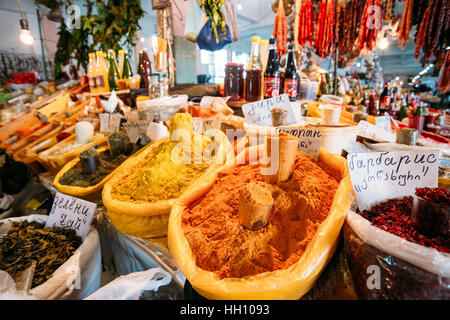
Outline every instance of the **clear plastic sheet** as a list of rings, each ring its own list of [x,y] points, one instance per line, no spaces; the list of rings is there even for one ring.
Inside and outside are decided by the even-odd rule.
[[[353,210],[349,210],[344,227],[345,252],[359,299],[450,299],[450,255],[405,240],[371,225],[369,221],[358,215]],[[379,285],[374,287],[373,276],[378,276],[374,270],[379,270]]]

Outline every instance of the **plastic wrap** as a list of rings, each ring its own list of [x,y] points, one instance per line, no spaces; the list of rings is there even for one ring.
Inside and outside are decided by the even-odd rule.
[[[345,253],[347,257],[359,299],[450,299],[450,255],[445,253],[413,243],[371,225],[369,221],[350,210],[348,214],[344,228]],[[368,284],[370,276],[375,276],[374,270],[379,268],[380,272],[380,282],[378,288]]]
[[[189,243],[184,235],[181,224],[182,215],[185,208],[208,192],[213,185],[218,175],[218,171],[214,172],[202,177],[190,190],[182,195],[172,209],[169,220],[169,231],[168,235],[169,247],[180,267],[195,290],[203,296],[209,299],[298,299],[310,290],[332,256],[336,248],[338,236],[348,210],[354,198],[347,167],[345,159],[322,150],[319,157],[319,161],[326,171],[335,177],[340,183],[335,195],[329,215],[320,225],[315,235],[309,244],[299,261],[287,269],[273,271],[240,278],[228,278],[220,279],[215,273],[204,270],[196,266]],[[227,165],[221,169],[231,168],[236,165]],[[245,157],[245,151],[239,155]]]

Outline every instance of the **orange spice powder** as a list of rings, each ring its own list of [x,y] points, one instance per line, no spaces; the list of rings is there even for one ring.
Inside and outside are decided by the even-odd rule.
[[[274,203],[267,226],[257,231],[246,230],[239,223],[239,189],[252,181],[262,180],[260,173],[261,168],[259,164],[238,166],[221,172],[211,190],[200,199],[185,210],[182,217],[182,228],[189,243],[197,266],[205,270],[216,273],[220,278],[235,278],[288,268],[299,260],[322,222],[328,215],[339,183],[323,169],[308,155],[300,151],[297,155],[292,178],[288,182],[270,186]]]

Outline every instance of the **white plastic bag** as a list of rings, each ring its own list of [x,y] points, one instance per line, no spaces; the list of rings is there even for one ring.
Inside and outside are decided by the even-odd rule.
[[[138,300],[143,290],[152,290],[156,292],[160,286],[168,285],[171,282],[172,278],[169,273],[160,268],[155,268],[140,272],[136,272],[117,278],[88,297],[84,300]]]
[[[52,277],[44,283],[30,290],[29,294],[37,299],[48,300],[60,299],[64,300],[75,299],[82,299],[88,296],[100,288],[101,264],[101,254],[99,236],[95,229],[91,228],[87,236],[81,245],[69,259],[55,271]],[[48,217],[44,215],[31,215],[29,216],[12,218],[1,220],[0,230],[0,234],[5,234],[11,227],[13,222],[19,222],[26,221],[30,222],[35,221],[44,224]]]
[[[184,33],[185,37],[188,41],[195,42],[197,41],[197,36],[202,28],[204,23],[203,18],[203,13],[198,3],[193,0],[189,0],[188,8],[186,16],[185,28]]]

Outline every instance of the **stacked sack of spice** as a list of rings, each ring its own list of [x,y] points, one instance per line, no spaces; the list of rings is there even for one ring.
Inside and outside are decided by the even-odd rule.
[[[148,145],[137,155],[125,161],[123,165],[105,185],[103,191],[102,199],[112,223],[119,231],[141,237],[159,237],[167,235],[168,216],[175,200],[190,187],[190,185],[200,177],[216,170],[225,162],[227,156],[234,155],[232,148],[225,135],[217,129],[215,138],[193,134],[193,120],[191,115],[186,113],[177,113],[169,121],[170,136]],[[209,160],[205,157],[209,154]]]
[[[119,170],[124,161],[130,156],[133,150],[133,144],[129,143],[126,134],[118,132],[108,136],[108,147],[102,147],[97,150],[92,147],[80,153],[79,157],[76,158],[67,163],[58,173],[55,177],[53,184],[60,192],[90,201],[97,202],[101,199],[101,191],[104,185],[114,174],[115,170]]]
[[[442,188],[417,188],[413,196],[391,199],[373,206],[368,210],[361,212],[349,211],[344,228],[345,250],[358,296],[362,299],[441,299],[446,300],[450,298],[450,190]],[[373,275],[369,281],[369,275]]]
[[[34,298],[47,300],[60,299],[82,299],[88,296],[100,288],[101,262],[101,257],[99,236],[96,230],[92,227],[84,240],[77,236],[75,230],[59,227],[44,227],[48,216],[38,215],[5,219],[0,221],[0,279],[3,286],[0,295],[0,299],[10,299],[15,297],[21,299],[27,296]],[[7,275],[1,271],[5,271]]]
[[[207,299],[299,299],[311,288],[333,254],[336,247],[338,236],[348,210],[354,198],[345,159],[322,150],[317,161],[302,151],[297,150],[298,138],[285,133],[267,136],[264,151],[264,165],[258,159],[260,154],[258,146],[243,151],[235,160],[236,164],[228,164],[219,170],[205,175],[178,199],[171,212],[169,223],[168,243],[171,252],[195,290]],[[278,150],[272,147],[273,140],[278,142]],[[269,165],[274,165],[275,171],[269,171]],[[275,161],[267,161],[273,155]]]

